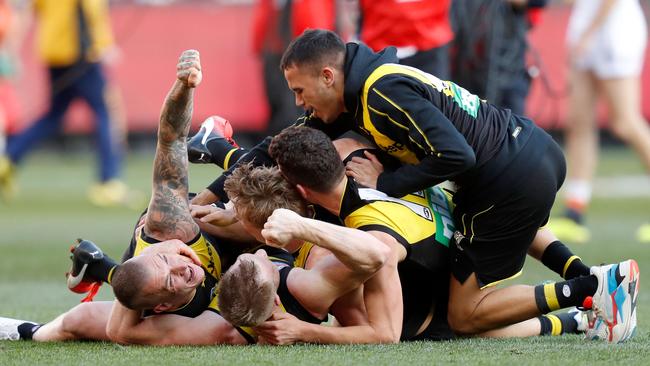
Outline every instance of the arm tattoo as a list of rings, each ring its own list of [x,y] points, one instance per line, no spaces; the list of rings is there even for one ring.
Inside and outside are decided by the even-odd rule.
[[[152,196],[145,225],[145,233],[159,240],[178,239],[186,242],[194,238],[200,230],[189,213],[188,192],[188,166],[186,140],[191,120],[193,100],[192,90],[185,87],[177,82],[166,98],[161,115],[158,136],[158,142],[154,164]]]

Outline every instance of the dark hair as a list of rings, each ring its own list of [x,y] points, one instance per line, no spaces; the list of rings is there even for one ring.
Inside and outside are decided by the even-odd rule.
[[[321,131],[306,126],[293,126],[285,129],[272,139],[269,149],[270,154],[279,165],[282,173],[291,183],[303,185],[308,188],[321,193],[327,193],[337,184],[344,174],[344,166],[331,140]]]
[[[280,67],[283,71],[292,66],[301,66],[305,65],[319,67],[327,65],[342,69],[344,57],[346,50],[345,44],[337,34],[329,30],[317,29],[306,29],[302,35],[292,41],[287,48],[284,53],[281,60]]]
[[[252,224],[261,229],[275,209],[282,208],[289,209],[303,216],[307,214],[307,205],[293,185],[284,178],[277,167],[255,167],[250,163],[242,165],[235,169],[225,182],[224,188],[230,198],[234,203],[237,214]]]
[[[152,309],[158,303],[154,303],[155,298],[148,296],[143,291],[146,281],[149,277],[149,272],[145,266],[136,261],[129,260],[124,263],[116,267],[112,276],[111,284],[115,297],[126,307],[133,310],[141,310]]]
[[[272,314],[276,292],[274,287],[273,279],[266,278],[262,278],[260,270],[257,265],[253,260],[240,258],[222,277],[219,283],[218,290],[218,303],[221,316],[230,323],[236,326],[256,326],[267,320]]]

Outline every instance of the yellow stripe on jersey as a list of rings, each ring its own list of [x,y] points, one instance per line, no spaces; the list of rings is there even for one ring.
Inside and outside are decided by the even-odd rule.
[[[507,278],[495,281],[487,284],[479,288],[482,290],[486,288],[492,287],[502,283],[508,280],[510,280],[520,276],[523,272],[521,269],[520,271],[519,271],[513,275]]]
[[[203,235],[200,235],[196,241],[187,244],[198,256],[201,261],[203,268],[208,271],[211,275],[217,279],[221,278],[221,271],[222,267],[219,255],[216,249],[207,241]],[[146,242],[142,237],[141,232],[136,233],[136,247],[134,251],[134,256],[138,255],[145,249],[150,246],[157,245]]]
[[[368,103],[368,95],[374,83],[384,76],[391,74],[397,74],[406,75],[414,78],[427,85],[429,85],[437,90],[442,91],[451,90],[443,81],[429,78],[426,74],[416,69],[410,68],[403,65],[393,64],[383,64],[372,72],[365,82],[361,100],[363,109],[363,126],[372,136],[376,143],[380,148],[404,163],[416,164],[420,161],[413,152],[407,149],[391,149],[390,147],[396,145],[395,141],[377,130],[370,116],[370,111]],[[389,99],[379,91],[373,88],[373,91],[403,113],[422,137],[425,142],[432,152],[436,153],[436,150],[419,126],[407,112],[393,101]],[[399,126],[407,127],[400,124]]]
[[[293,266],[299,268],[305,268],[306,264],[307,261],[312,248],[314,247],[314,244],[306,241],[304,241],[296,256],[295,257],[294,261]]]
[[[436,235],[436,224],[416,214],[407,207],[393,202],[375,201],[368,204],[350,213],[344,220],[345,226],[355,228],[373,225],[380,225],[389,228],[401,236],[410,244],[414,244]],[[383,212],[391,212],[389,217]]]

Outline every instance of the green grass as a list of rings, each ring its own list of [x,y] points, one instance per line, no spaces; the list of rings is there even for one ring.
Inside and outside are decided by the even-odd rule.
[[[0,342],[0,365],[27,364],[205,364],[322,365],[345,364],[365,365],[404,364],[583,364],[645,364],[650,352],[650,282],[642,281],[638,312],[639,328],[636,338],[623,345],[612,346],[598,342],[585,342],[577,336],[551,337],[510,340],[493,340],[475,339],[436,343],[419,342],[388,346],[311,346],[303,345],[288,347],[125,347],[113,344],[86,342],[43,344],[31,342]],[[80,296],[67,291],[63,275],[69,264],[66,250],[78,236],[96,241],[113,258],[119,258],[130,238],[130,232],[139,211],[125,208],[98,209],[88,203],[85,194],[94,177],[94,160],[67,155],[38,153],[27,160],[18,175],[21,192],[15,201],[9,204],[0,202],[0,315],[45,322],[78,303]],[[595,199],[588,218],[593,238],[591,244],[572,248],[588,263],[595,264],[635,257],[644,272],[650,269],[650,246],[637,243],[633,234],[640,223],[650,221],[650,197],[622,199]],[[624,148],[603,151],[599,175],[642,174],[643,170],[635,157]],[[125,179],[133,187],[149,195],[153,152],[130,155]],[[527,263],[524,273],[516,282],[533,284],[558,277],[532,260]],[[190,186],[192,190],[201,190],[219,171],[210,166],[191,166]],[[110,291],[103,287],[98,299],[111,299]]]

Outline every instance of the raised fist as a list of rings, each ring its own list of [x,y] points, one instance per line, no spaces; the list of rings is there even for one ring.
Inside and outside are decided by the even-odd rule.
[[[196,50],[185,50],[180,57],[177,66],[177,78],[187,86],[187,87],[194,88],[199,85],[202,79],[202,75],[199,52]]]

